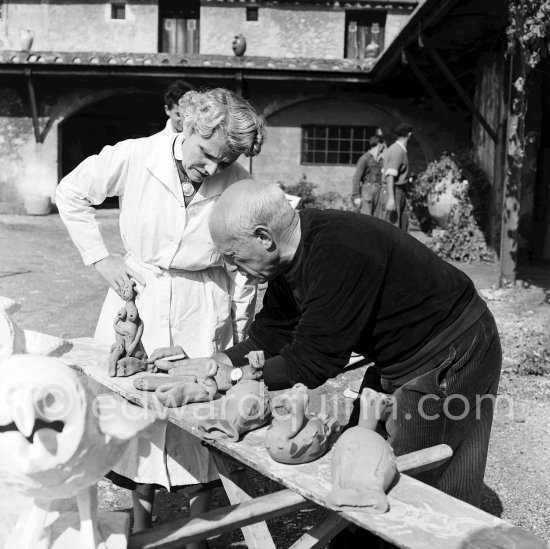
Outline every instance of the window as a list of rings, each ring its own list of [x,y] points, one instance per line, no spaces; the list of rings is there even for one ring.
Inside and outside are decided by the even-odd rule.
[[[346,45],[345,58],[352,59],[363,59],[366,57],[376,57],[384,50],[384,30],[386,15],[386,11],[366,10],[357,11],[349,10],[346,13]]]
[[[123,3],[115,3],[111,4],[111,19],[115,19],[124,20],[126,17],[126,5]]]
[[[375,134],[377,126],[303,126],[302,131],[302,147],[301,164],[338,164],[351,165],[355,164],[361,155],[369,149],[368,139]]]
[[[199,53],[200,37],[200,0],[159,0],[159,51],[175,54],[188,54]]]
[[[246,20],[249,21],[258,21],[259,17],[259,8],[257,7],[247,7],[246,10]]]

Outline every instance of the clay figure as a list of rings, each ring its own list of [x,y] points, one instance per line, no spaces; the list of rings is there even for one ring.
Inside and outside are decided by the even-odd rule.
[[[128,376],[147,369],[147,365],[145,361],[147,357],[141,339],[143,334],[144,326],[142,319],[140,317],[135,301],[136,296],[135,281],[131,280],[126,283],[122,290],[122,297],[126,303],[118,312],[113,323],[113,327],[115,331],[115,342],[111,348],[109,358],[109,375],[113,377],[117,376],[121,377]],[[124,358],[134,358],[137,360],[120,360]]]
[[[171,375],[161,374],[144,376],[134,380],[134,387],[140,390],[149,391],[154,391],[158,399],[164,406],[174,408],[197,402],[207,402],[219,398],[218,387],[214,377],[217,372],[217,367],[214,362],[212,368],[206,374],[205,379],[198,379],[193,375]]]
[[[126,539],[128,532],[128,516],[122,513],[108,513],[98,525],[96,484],[116,463],[132,438],[146,435],[158,426],[158,416],[147,410],[138,408],[111,394],[103,394],[95,397],[87,387],[81,383],[77,373],[56,358],[31,355],[13,355],[0,362],[0,482],[34,499],[31,511],[20,516],[6,548],[29,549],[67,547],[106,549],[107,543]],[[68,514],[58,517],[59,513],[49,513],[51,501],[75,496],[78,500],[80,530],[67,527]]]
[[[189,379],[188,377],[187,381],[177,381],[160,385],[154,392],[160,402],[167,407],[179,407],[188,404],[200,402],[208,402],[219,397],[217,383],[213,378],[207,378],[203,380]]]
[[[375,431],[379,421],[385,414],[391,404],[391,400],[388,396],[369,389],[363,389],[360,398],[361,411],[359,424],[343,433],[335,445],[332,460],[332,489],[327,498],[327,506],[335,510],[352,509],[361,509],[376,513],[387,512],[389,505],[386,494],[397,474],[396,460],[391,445]]]
[[[297,384],[284,395],[284,407],[280,408],[266,434],[265,444],[269,454],[276,461],[288,464],[297,464],[311,462],[325,454],[330,448],[339,430],[339,425],[337,421],[323,414],[311,415],[306,412],[309,400],[307,387],[302,384]]]
[[[217,402],[217,406],[214,413],[215,417],[203,420],[199,424],[199,429],[206,439],[227,439],[233,442],[238,441],[241,435],[265,425],[271,420],[271,400],[264,382],[255,380],[247,379],[240,381],[229,389],[223,398]]]

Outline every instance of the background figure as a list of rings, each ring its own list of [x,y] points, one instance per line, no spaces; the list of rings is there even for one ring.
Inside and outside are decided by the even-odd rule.
[[[189,85],[179,80],[170,84],[165,90],[163,95],[165,112],[168,117],[166,125],[163,131],[170,133],[178,133],[182,131],[183,127],[183,123],[178,106],[179,101],[190,89]]]
[[[373,203],[377,198],[380,193],[382,181],[383,155],[386,149],[382,134],[378,132],[369,139],[369,150],[359,158],[352,180],[352,197],[354,204],[359,212],[369,215],[374,215]]]
[[[208,221],[215,203],[226,188],[250,175],[236,160],[241,155],[254,156],[260,152],[264,136],[264,123],[248,102],[229,90],[218,88],[204,92],[188,91],[178,105],[184,131],[178,134],[162,131],[150,137],[119,142],[86,159],[59,183],[56,198],[59,213],[86,265],[93,264],[111,286],[103,306],[94,338],[111,344],[114,334],[111,322],[124,303],[120,298],[122,289],[131,276],[138,282],[136,304],[145,326],[142,340],[147,353],[158,347],[180,344],[191,358],[223,350],[245,337],[255,309],[256,284],[226,264],[212,243],[208,229]],[[154,487],[159,486],[172,490],[185,486],[207,483],[219,477],[209,450],[202,446],[198,439],[168,422],[167,428],[157,429],[150,438],[133,441],[110,477],[118,484],[134,491],[134,530],[150,527]],[[93,206],[102,203],[106,196],[121,196],[120,231],[127,254],[124,260],[110,255],[101,236]],[[190,499],[190,514],[195,515],[208,508],[209,494]]]
[[[374,215],[391,223],[406,232],[408,231],[408,220],[407,203],[405,191],[408,180],[409,167],[407,151],[407,145],[412,135],[412,124],[402,123],[396,127],[395,132],[397,139],[388,149],[384,156],[383,171],[383,183],[381,191],[374,204]]]

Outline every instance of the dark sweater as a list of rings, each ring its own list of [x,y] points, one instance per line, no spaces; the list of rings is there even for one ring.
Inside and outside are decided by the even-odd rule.
[[[362,354],[374,361],[382,376],[398,376],[422,364],[417,361],[433,356],[474,323],[486,309],[485,303],[477,294],[471,280],[462,272],[439,258],[419,241],[388,223],[370,216],[348,212],[308,209],[300,212],[301,238],[297,251],[288,269],[269,282],[264,298],[263,307],[254,320],[247,340],[225,351],[235,366],[246,364],[245,354],[253,349],[263,349],[267,359],[264,369],[264,378],[269,389],[286,388],[300,381],[312,389],[339,374],[348,362],[352,351]]]

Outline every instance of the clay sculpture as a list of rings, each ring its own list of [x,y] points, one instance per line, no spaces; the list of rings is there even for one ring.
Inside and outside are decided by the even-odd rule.
[[[224,397],[219,400],[213,414],[215,417],[202,420],[199,424],[199,429],[206,439],[228,439],[233,442],[238,441],[241,435],[265,425],[271,420],[271,399],[263,381],[248,380],[242,380],[227,391]]]
[[[164,406],[172,408],[179,407],[189,404],[199,402],[208,402],[219,397],[217,383],[213,377],[208,377],[203,380],[198,380],[193,376],[174,376],[161,374],[157,376],[145,376],[134,380],[134,385],[137,389],[145,391],[154,391],[158,399]]]
[[[330,448],[339,430],[339,423],[325,414],[313,415],[306,414],[309,401],[307,386],[300,384],[295,384],[288,392],[283,395],[283,406],[278,407],[273,421],[266,434],[265,444],[269,454],[275,461],[288,464],[297,464],[311,462],[325,454]]]
[[[361,509],[376,513],[382,513],[388,510],[389,506],[386,494],[397,474],[396,460],[392,449],[388,442],[375,431],[380,419],[391,404],[391,400],[388,396],[369,389],[363,389],[360,398],[361,413],[359,423],[342,434],[335,446],[332,458],[332,489],[327,498],[327,507],[336,510],[354,510]]]
[[[56,547],[105,548],[111,543],[127,540],[129,520],[125,513],[106,514],[104,522],[98,524],[96,483],[118,460],[132,438],[146,435],[157,426],[158,417],[145,409],[136,414],[136,407],[111,394],[93,395],[73,370],[56,358],[31,355],[15,355],[0,361],[0,482],[34,499],[32,510],[21,515],[6,548],[31,549]],[[77,497],[80,519],[76,529],[67,526],[69,517],[49,512],[52,500],[73,497]]]
[[[57,337],[21,328],[13,318],[13,316],[20,308],[20,303],[5,297],[0,296],[0,359],[5,358],[14,354],[32,354],[52,356],[60,356],[72,348],[72,343]]]
[[[111,348],[109,358],[109,377],[123,377],[132,375],[138,372],[147,370],[146,354],[141,340],[144,328],[143,322],[139,315],[135,300],[137,294],[135,288],[135,281],[129,280],[122,289],[122,298],[126,303],[118,312],[113,323],[115,334],[115,342]]]

